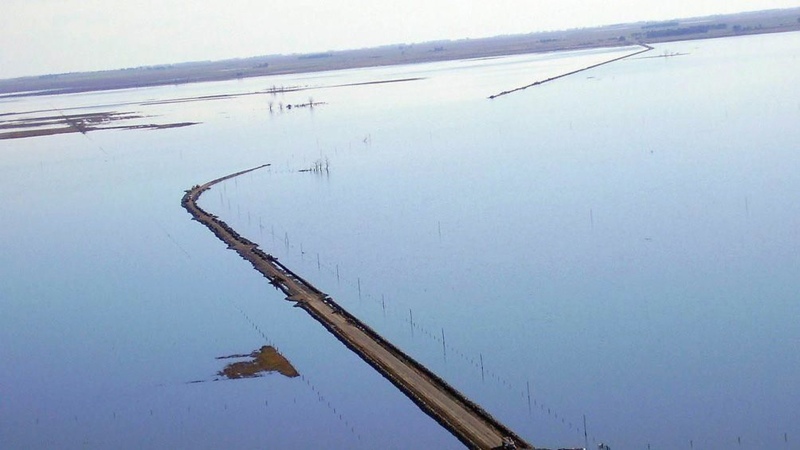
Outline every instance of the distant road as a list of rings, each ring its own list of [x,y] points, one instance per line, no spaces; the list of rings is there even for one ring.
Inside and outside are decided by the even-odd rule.
[[[495,94],[488,97],[489,99],[493,99],[529,88],[535,86],[536,86],[591,69],[625,59],[653,50],[653,47],[646,44],[640,44],[640,46],[644,48],[632,53],[617,57],[574,70],[572,71],[534,82],[533,83]]]
[[[46,75],[0,80],[0,98],[9,97],[56,94],[226,80],[284,74],[404,64],[595,48],[626,46],[644,43],[650,44],[675,41],[794,31],[800,30],[800,7],[795,8],[656,22],[645,22],[605,26],[601,27],[452,41],[443,41],[301,55],[274,55],[210,62],[196,62],[140,67],[105,71]]]

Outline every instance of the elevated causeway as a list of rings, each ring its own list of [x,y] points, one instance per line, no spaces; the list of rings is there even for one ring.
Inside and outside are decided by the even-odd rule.
[[[223,221],[199,207],[197,201],[201,194],[217,183],[268,166],[263,165],[214,180],[187,190],[182,200],[183,207],[199,222],[205,226],[263,275],[298,307],[303,309],[348,347],[395,385],[424,411],[445,427],[469,448],[482,449],[513,448],[528,449],[533,447],[451,386],[345,310],[329,296],[322,292],[278,261],[275,257],[262,251],[257,244],[241,236]]]

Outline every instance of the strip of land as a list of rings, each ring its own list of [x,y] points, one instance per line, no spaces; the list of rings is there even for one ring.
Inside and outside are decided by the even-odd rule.
[[[286,294],[286,298],[305,311],[326,328],[338,339],[395,385],[424,411],[445,427],[468,447],[478,449],[513,448],[525,449],[533,447],[443,380],[389,342],[344,309],[330,297],[293,272],[272,256],[259,249],[258,245],[241,236],[223,221],[199,207],[197,201],[201,194],[219,182],[268,166],[264,165],[232,174],[188,189],[182,199],[182,206],[199,222],[205,226],[262,274],[275,286]]]
[[[65,114],[58,110],[49,110],[45,116],[28,117],[6,120],[0,120],[0,140],[25,138],[70,133],[80,133],[85,134],[91,131],[106,130],[139,130],[143,129],[158,130],[183,127],[197,124],[198,122],[157,123],[126,125],[110,125],[116,123],[145,118],[137,113],[109,111],[75,114]],[[53,112],[59,112],[59,115],[52,115]],[[7,114],[11,116],[20,114]]]
[[[411,44],[402,44],[353,50],[333,51],[313,54],[271,55],[219,61],[191,62],[138,67],[94,72],[55,74],[0,80],[0,98],[80,92],[214,81],[274,75],[405,64],[596,48],[628,46],[644,42],[649,44],[678,41],[794,31],[800,30],[800,7],[794,8],[662,21],[621,24],[590,28],[542,32],[486,38],[439,41]]]
[[[488,98],[492,100],[501,96],[524,90],[531,87],[536,86],[587,70],[635,56],[653,50],[653,47],[645,44],[640,44],[643,49],[633,53],[611,59],[585,67],[552,77],[534,82],[530,84],[513,89],[501,92],[497,94],[491,95]]]

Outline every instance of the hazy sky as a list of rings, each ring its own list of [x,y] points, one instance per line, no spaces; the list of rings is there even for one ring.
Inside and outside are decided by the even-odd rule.
[[[452,39],[570,28],[643,20],[654,20],[742,11],[800,6],[798,0],[430,0],[120,0],[2,0],[0,11],[0,78],[49,73],[117,68],[165,63],[285,53],[308,52],[444,39]]]

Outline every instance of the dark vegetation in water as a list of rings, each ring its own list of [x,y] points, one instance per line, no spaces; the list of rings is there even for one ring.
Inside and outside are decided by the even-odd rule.
[[[299,172],[310,172],[320,174],[329,174],[330,170],[330,163],[327,157],[323,159],[318,159],[314,162],[312,166],[306,169],[299,170]]]

